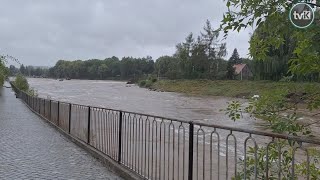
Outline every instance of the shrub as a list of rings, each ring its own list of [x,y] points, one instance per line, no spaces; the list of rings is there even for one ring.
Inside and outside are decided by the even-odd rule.
[[[14,84],[17,88],[23,91],[27,92],[29,89],[29,85],[27,80],[22,74],[18,74],[15,79]]]
[[[150,88],[152,86],[153,82],[148,80],[149,81],[146,81],[145,87],[148,88]]]
[[[8,71],[6,67],[5,67],[3,62],[0,56],[0,85],[2,86],[3,85],[5,80],[7,77]]]
[[[319,149],[311,147],[307,147],[304,153],[299,155],[306,157],[310,155],[310,161],[301,160],[300,162],[295,163],[293,157],[295,148],[303,149],[302,145],[295,141],[283,139],[274,139],[269,146],[249,146],[246,159],[240,159],[239,164],[239,170],[233,179],[251,179],[255,176],[254,171],[255,167],[259,179],[265,179],[266,163],[267,154],[269,159],[268,164],[270,174],[269,175],[269,179],[277,179],[277,173],[281,172],[283,179],[298,179],[297,177],[305,177],[308,168],[310,167],[310,176],[313,179],[320,179],[319,156]],[[311,126],[315,123],[305,124],[299,123],[299,117],[297,112],[298,108],[298,103],[294,104],[288,101],[286,95],[290,93],[296,93],[293,89],[283,88],[279,90],[268,91],[259,96],[254,96],[254,98],[250,99],[248,104],[243,105],[238,101],[233,101],[229,103],[228,107],[225,111],[231,120],[236,121],[240,119],[243,113],[248,113],[251,117],[260,119],[265,122],[264,127],[276,133],[280,133],[288,135],[307,138],[312,137],[312,131]],[[320,105],[320,97],[318,94],[318,90],[314,88],[306,89],[309,95],[308,101],[310,109],[319,109]],[[292,164],[295,164],[295,177],[293,178],[291,172],[287,170],[292,168]],[[289,114],[287,116],[283,116],[284,112]],[[277,165],[280,163],[281,168]],[[243,171],[245,167],[247,171]],[[256,155],[257,161],[255,158]]]
[[[145,87],[146,83],[146,80],[143,80],[139,82],[139,86],[141,87]]]
[[[153,78],[151,79],[152,83],[153,83],[157,82],[157,78]]]
[[[37,92],[34,88],[30,88],[27,92],[29,95],[34,97],[38,97],[38,93]]]

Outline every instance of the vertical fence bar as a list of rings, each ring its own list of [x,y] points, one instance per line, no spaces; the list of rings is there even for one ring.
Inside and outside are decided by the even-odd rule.
[[[194,142],[193,144],[194,136],[193,138],[194,134],[194,126],[193,122],[190,122],[189,125],[189,156],[188,173],[188,180],[192,180],[193,178],[193,150]]]
[[[59,118],[60,114],[60,101],[58,101],[57,104],[58,104],[57,115],[57,126],[60,127],[60,121],[59,123],[60,119],[60,116]]]
[[[49,100],[49,109],[50,107],[49,116],[49,121],[52,121],[52,111],[51,113],[52,109],[51,111],[52,106],[51,108],[52,104],[51,106],[52,102],[52,100]]]
[[[43,116],[46,117],[46,101],[47,100],[43,99],[44,103],[43,104]]]
[[[68,129],[70,135],[71,131],[71,115],[72,105],[70,102],[69,107],[69,131]]]
[[[91,113],[91,108],[92,107],[88,106],[88,130],[87,139],[87,143],[90,144],[90,127]]]
[[[123,119],[122,115],[122,111],[119,111],[119,132],[118,139],[119,137],[118,152],[118,163],[121,163],[121,159],[122,147],[122,117]]]

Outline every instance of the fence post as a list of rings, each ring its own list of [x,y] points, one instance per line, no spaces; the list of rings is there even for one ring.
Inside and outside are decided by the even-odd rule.
[[[45,118],[46,114],[46,103],[45,99],[43,99],[44,103],[44,113],[43,115]]]
[[[90,127],[91,113],[91,108],[92,107],[88,106],[88,130],[87,139],[87,143],[90,144]]]
[[[70,102],[69,107],[69,135],[71,132],[71,110],[72,106]]]
[[[118,153],[118,163],[121,163],[121,159],[122,145],[122,123],[123,119],[122,112],[121,110],[119,113],[119,133],[118,138],[119,136]]]
[[[56,102],[58,103],[58,107],[57,112],[58,110],[57,115],[57,126],[60,127],[60,121],[59,123],[60,119],[60,116],[59,118],[60,114],[60,101]]]
[[[49,100],[49,106],[50,110],[49,113],[50,111],[49,117],[49,121],[52,121],[52,112],[51,108],[52,104],[51,106],[52,102],[52,100]]]
[[[38,108],[39,114],[41,114],[41,110],[40,112],[41,106],[41,100],[42,99],[38,98]]]
[[[189,156],[188,173],[188,180],[192,180],[193,178],[193,151],[194,147],[193,149],[194,143],[193,144],[194,136],[194,126],[193,122],[190,122],[189,125]]]

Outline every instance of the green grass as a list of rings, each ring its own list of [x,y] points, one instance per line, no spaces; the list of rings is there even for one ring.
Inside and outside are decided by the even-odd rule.
[[[261,81],[247,81],[225,80],[219,80],[215,81],[207,80],[162,80],[153,84],[152,88],[163,91],[184,93],[189,95],[210,96],[218,96],[235,97],[246,98],[251,97],[256,94],[260,94],[266,91],[272,91],[276,89],[285,88],[296,89],[298,93],[300,91],[302,92],[305,87],[310,86],[316,86],[320,88],[320,83],[310,83],[288,82]]]

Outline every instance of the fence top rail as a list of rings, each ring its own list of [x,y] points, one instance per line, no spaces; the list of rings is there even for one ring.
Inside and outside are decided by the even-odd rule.
[[[265,136],[273,138],[285,139],[286,140],[291,140],[302,143],[308,143],[318,145],[320,145],[320,140],[315,138],[294,136],[285,134],[274,133],[272,132],[254,130],[250,130],[242,128],[233,127],[221,125],[212,124],[204,122],[185,120],[163,117],[164,116],[159,116],[147,114],[134,112],[122,110],[96,106],[92,106],[74,103],[67,102],[63,101],[53,100],[60,103],[74,105],[84,107],[99,109],[115,111],[121,112],[125,114],[132,114],[149,117],[151,118],[155,118],[163,120],[172,121],[189,124],[197,125],[201,127],[208,127],[218,129],[228,130],[232,132],[236,132],[247,133],[251,135],[256,135]],[[30,96],[28,94],[22,91],[26,96]],[[39,99],[48,100],[43,98],[42,98],[38,97]]]

